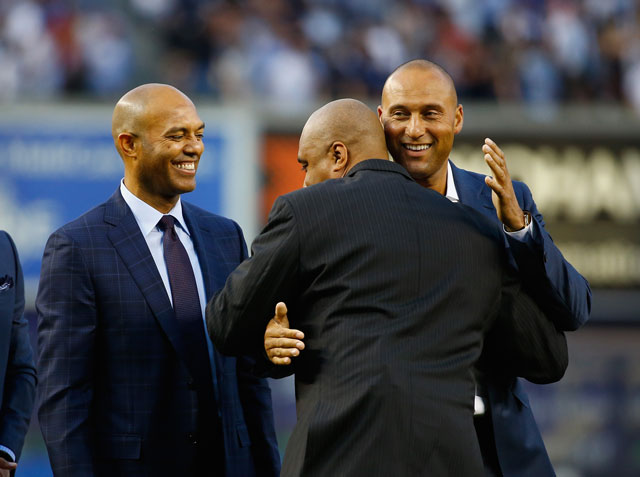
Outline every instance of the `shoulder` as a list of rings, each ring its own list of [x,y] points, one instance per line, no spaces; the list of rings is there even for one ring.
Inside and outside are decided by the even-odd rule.
[[[106,237],[108,225],[105,221],[105,214],[106,202],[93,208],[67,223],[61,226],[51,233],[47,242],[46,248],[58,248],[65,245],[77,246],[84,249],[91,249],[101,244]]]
[[[12,256],[15,260],[16,250],[15,245],[10,235],[4,230],[0,230],[0,256],[5,257],[2,261],[13,261]]]

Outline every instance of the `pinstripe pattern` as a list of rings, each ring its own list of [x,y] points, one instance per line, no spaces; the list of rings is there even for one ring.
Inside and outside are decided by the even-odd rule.
[[[197,448],[191,441],[208,442],[217,439],[216,425],[202,426],[202,415],[214,415],[216,403],[199,400],[198,363],[190,362],[185,351],[189,344],[182,339],[163,283],[133,215],[117,190],[111,199],[55,232],[46,245],[37,300],[39,367],[42,378],[38,393],[40,423],[55,475],[71,476],[110,475],[195,475]],[[216,449],[210,450],[212,475],[254,476],[254,459],[259,475],[277,475],[279,466],[271,410],[270,393],[265,382],[249,376],[246,369],[250,364],[247,358],[225,358],[215,353],[222,395],[220,404],[225,449],[218,449],[225,457],[216,459]],[[226,276],[245,256],[244,242],[237,224],[183,202],[185,220],[192,232],[208,295],[223,283]],[[250,402],[253,409],[243,409]]]
[[[470,369],[480,355],[483,332],[497,312],[507,268],[495,265],[504,262],[502,240],[497,230],[474,212],[414,183],[403,168],[389,161],[369,160],[354,166],[345,179],[333,180],[285,195],[275,202],[269,222],[252,246],[252,257],[231,274],[223,290],[207,307],[207,320],[212,338],[221,351],[232,354],[249,346],[261,350],[263,331],[277,301],[287,302],[291,326],[305,331],[306,348],[295,363],[298,422],[287,447],[282,476],[386,476],[390,475],[469,476],[482,475],[482,463],[472,424],[474,386]]]

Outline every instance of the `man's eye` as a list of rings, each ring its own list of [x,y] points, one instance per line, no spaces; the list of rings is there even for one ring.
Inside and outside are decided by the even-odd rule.
[[[406,113],[402,111],[397,111],[393,113],[392,112],[392,117],[397,118],[403,118],[407,116],[407,113]]]
[[[306,172],[307,170],[307,164],[302,164],[301,169],[301,170]]]
[[[180,140],[184,137],[181,135],[171,135],[173,136],[168,136],[169,139],[174,140]]]

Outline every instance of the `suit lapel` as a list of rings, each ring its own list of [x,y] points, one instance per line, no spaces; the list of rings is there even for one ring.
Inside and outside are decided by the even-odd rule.
[[[160,326],[179,355],[187,362],[188,353],[176,323],[175,315],[158,270],[133,214],[122,197],[119,190],[107,201],[105,213],[105,221],[115,226],[108,232],[108,236],[114,247],[124,263],[152,311]]]
[[[476,176],[458,168],[451,161],[452,172],[460,202],[475,209],[491,218],[495,218],[496,213],[491,198],[491,191],[481,178],[481,176]]]

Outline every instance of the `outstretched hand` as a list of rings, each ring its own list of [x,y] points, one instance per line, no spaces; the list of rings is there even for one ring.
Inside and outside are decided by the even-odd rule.
[[[264,336],[264,347],[268,357],[273,364],[280,365],[286,365],[290,364],[293,357],[299,356],[300,352],[305,346],[301,340],[304,339],[304,335],[301,331],[289,328],[289,323],[287,315],[287,308],[284,302],[279,302],[276,306],[275,311],[275,315],[269,322],[266,328]]]
[[[524,213],[520,207],[516,198],[511,179],[503,152],[492,139],[486,138],[482,149],[484,153],[484,160],[491,169],[493,176],[485,176],[485,182],[492,190],[492,200],[499,219],[504,225],[508,231],[516,231],[521,229],[525,226]]]

